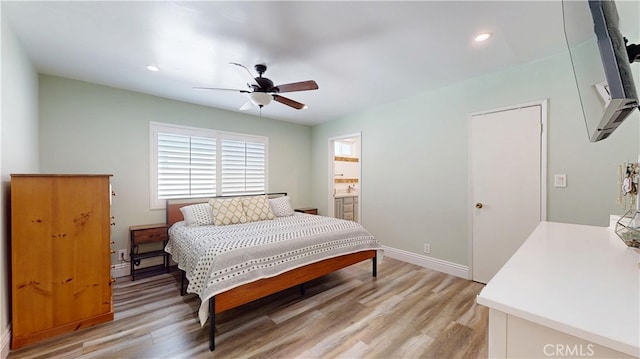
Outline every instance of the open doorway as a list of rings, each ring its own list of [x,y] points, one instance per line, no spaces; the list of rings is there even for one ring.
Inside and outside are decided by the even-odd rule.
[[[328,164],[329,168],[328,201],[328,216],[338,218],[360,222],[361,214],[362,193],[361,156],[361,133],[355,133],[341,136],[333,137],[329,139],[328,147],[329,151],[329,159]]]

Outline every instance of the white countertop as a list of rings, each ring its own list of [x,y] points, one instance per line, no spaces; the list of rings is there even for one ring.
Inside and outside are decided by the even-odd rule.
[[[352,197],[357,197],[358,195],[358,193],[356,192],[351,192],[349,193],[338,193],[334,194],[334,198]]]
[[[640,255],[632,248],[627,247],[617,235],[605,227],[588,226],[548,222],[541,222],[526,241],[480,293],[476,299],[479,304],[561,331],[633,356],[640,356]]]

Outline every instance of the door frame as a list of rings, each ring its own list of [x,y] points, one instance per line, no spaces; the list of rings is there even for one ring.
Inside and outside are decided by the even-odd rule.
[[[469,266],[468,277],[469,281],[473,279],[473,251],[474,247],[473,238],[473,217],[474,209],[472,205],[473,201],[473,182],[471,145],[471,127],[470,123],[475,116],[519,109],[527,107],[540,106],[541,110],[541,122],[542,126],[540,136],[540,154],[541,158],[540,179],[540,215],[541,221],[546,221],[547,217],[547,125],[548,103],[548,98],[537,101],[515,105],[502,107],[484,111],[473,112],[468,115],[468,137],[467,142],[468,156],[467,160],[468,166],[468,229],[468,260]]]
[[[363,186],[362,173],[362,132],[358,132],[354,133],[330,137],[328,139],[328,181],[327,216],[332,218],[335,214],[335,208],[333,192],[335,180],[334,162],[335,152],[334,142],[338,140],[353,138],[357,138],[358,146],[358,159],[359,157],[358,166],[358,174],[359,178],[358,187],[359,187],[358,194],[358,209],[357,213],[358,223],[362,223],[362,218],[361,214],[362,210],[362,190]]]

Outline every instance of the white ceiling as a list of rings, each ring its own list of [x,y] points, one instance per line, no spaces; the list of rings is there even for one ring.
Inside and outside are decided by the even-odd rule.
[[[312,125],[344,116],[381,103],[385,103],[443,87],[449,84],[546,57],[564,50],[561,3],[557,1],[473,1],[371,2],[349,1],[299,2],[190,1],[112,2],[85,1],[63,2],[2,2],[2,11],[39,72],[235,111],[246,101],[246,94],[232,92],[192,90],[193,86],[222,87],[245,89],[248,75],[240,68],[227,64],[232,61],[244,64],[252,71],[255,64],[264,63],[269,67],[264,76],[279,84],[314,79],[320,90],[288,93],[284,96],[309,105],[307,110],[295,110],[274,101],[262,109],[262,117]],[[492,31],[493,37],[481,44],[473,43],[473,36],[484,31]],[[155,73],[145,70],[146,64],[156,64],[161,70]],[[258,109],[254,107],[247,112],[258,116]]]

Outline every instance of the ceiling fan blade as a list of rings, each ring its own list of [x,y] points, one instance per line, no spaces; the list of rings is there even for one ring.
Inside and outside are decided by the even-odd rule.
[[[243,65],[239,63],[231,62],[230,63],[230,64],[243,68],[244,68],[249,75],[250,80],[248,80],[249,82],[248,84],[251,86],[255,86],[260,87],[259,85],[249,70]]]
[[[283,104],[287,105],[291,107],[299,110],[307,107],[303,104],[283,96],[273,94],[273,98],[274,100]]]
[[[204,87],[193,87],[193,89],[200,90],[214,90],[231,91],[243,93],[250,93],[250,91],[246,90],[235,89],[223,88]]]
[[[248,110],[252,107],[252,103],[251,100],[248,100],[238,109],[242,111]]]
[[[299,82],[280,85],[274,86],[277,90],[276,92],[284,93],[287,92],[303,91],[310,90],[315,90],[319,88],[316,82],[312,80],[308,80],[310,81],[305,81]]]

